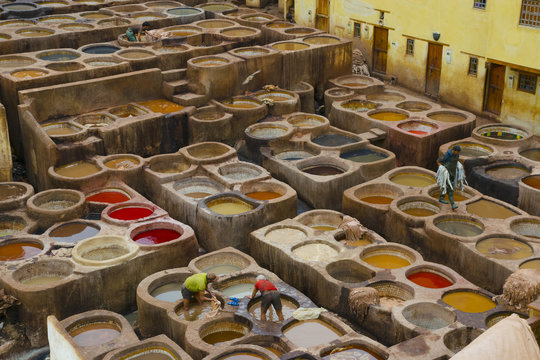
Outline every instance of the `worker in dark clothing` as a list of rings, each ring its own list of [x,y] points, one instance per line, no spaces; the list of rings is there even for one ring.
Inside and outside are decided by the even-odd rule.
[[[453,210],[457,208],[454,201],[452,184],[456,184],[455,180],[456,180],[459,156],[461,149],[460,145],[455,145],[441,156],[437,160],[437,164],[445,167],[448,173],[449,178],[445,181],[442,182],[445,183],[449,180],[451,186],[445,186],[447,191],[449,200]],[[444,199],[444,191],[438,179],[439,186],[441,187],[439,199],[439,202],[446,204],[449,202]],[[439,176],[439,170],[438,172],[438,178]]]

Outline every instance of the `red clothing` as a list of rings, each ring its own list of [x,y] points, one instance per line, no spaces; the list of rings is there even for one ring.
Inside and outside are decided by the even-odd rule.
[[[266,291],[277,290],[277,289],[270,281],[264,280],[258,280],[255,284],[255,288],[262,293],[262,292]]]

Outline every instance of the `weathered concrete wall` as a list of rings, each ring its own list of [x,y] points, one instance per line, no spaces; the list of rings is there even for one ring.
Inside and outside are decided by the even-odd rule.
[[[0,181],[4,182],[12,180],[12,166],[11,149],[10,145],[8,127],[6,113],[4,108],[2,104],[0,104]]]

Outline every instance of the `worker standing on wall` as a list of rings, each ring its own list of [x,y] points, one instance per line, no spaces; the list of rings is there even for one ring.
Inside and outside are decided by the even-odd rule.
[[[463,169],[459,161],[459,156],[461,149],[460,145],[455,145],[436,160],[439,167],[437,174],[437,182],[440,188],[439,202],[446,204],[449,202],[444,199],[445,194],[448,193],[448,198],[453,211],[457,208],[454,201],[453,192],[454,189],[459,182],[463,183]],[[457,173],[461,171],[461,174]]]
[[[208,289],[208,284],[217,280],[218,276],[213,273],[199,273],[189,276],[185,281],[182,287],[183,305],[183,310],[189,310],[190,299],[196,298],[195,299],[201,306],[203,301],[212,301],[214,296]],[[205,296],[205,291],[208,291],[211,297]]]
[[[274,284],[266,279],[264,275],[259,275],[256,279],[257,281],[254,286],[254,289],[251,298],[255,297],[255,296],[259,290],[262,294],[261,299],[261,320],[266,322],[266,313],[271,304],[278,315],[279,321],[283,321],[284,319],[282,311],[282,305],[280,295],[277,289]]]

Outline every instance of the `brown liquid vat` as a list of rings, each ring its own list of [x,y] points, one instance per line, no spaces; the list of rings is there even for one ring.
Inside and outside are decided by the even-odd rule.
[[[216,142],[204,142],[185,147],[180,149],[180,153],[184,155],[191,163],[199,164],[200,163],[214,163],[226,160],[226,159],[234,157],[236,155],[236,151],[231,147],[225,144]]]
[[[0,185],[0,210],[3,211],[9,210],[24,206],[27,200],[30,196],[34,195],[34,191],[33,187],[29,184],[21,182],[2,182]]]

